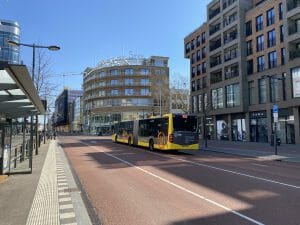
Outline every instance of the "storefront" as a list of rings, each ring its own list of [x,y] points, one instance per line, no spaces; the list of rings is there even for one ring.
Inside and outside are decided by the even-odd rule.
[[[254,112],[251,112],[250,115],[250,141],[253,142],[268,142],[268,129],[267,116],[267,112],[265,111],[258,111]]]
[[[294,118],[293,111],[290,107],[290,109],[279,109],[279,115],[277,129],[277,136],[279,139],[280,137],[281,143],[290,144],[295,144],[295,133]]]
[[[215,130],[214,121],[212,117],[207,117],[206,120],[206,127],[205,127],[207,134],[207,138],[212,140],[215,139]]]
[[[232,126],[232,141],[246,141],[247,139],[246,124],[245,115],[243,114],[234,114],[231,116]]]
[[[217,140],[229,140],[229,134],[228,121],[228,117],[227,115],[217,116],[216,118],[217,134]]]

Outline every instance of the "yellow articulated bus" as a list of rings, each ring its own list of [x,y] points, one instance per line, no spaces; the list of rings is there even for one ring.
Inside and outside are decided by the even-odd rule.
[[[123,121],[116,124],[114,128],[114,133],[112,136],[112,140],[117,143],[119,142],[124,143],[131,145],[146,147],[152,151],[156,149],[161,150],[199,150],[199,140],[197,116],[192,115],[178,114],[166,114],[161,117],[150,118],[131,121]]]

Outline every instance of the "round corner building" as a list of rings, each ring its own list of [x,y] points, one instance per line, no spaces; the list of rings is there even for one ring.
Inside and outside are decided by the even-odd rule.
[[[150,116],[162,115],[169,112],[170,108],[169,103],[169,76],[168,57],[151,56],[150,58],[132,57],[125,58],[121,57],[103,61],[98,64],[96,68],[87,68],[84,72],[83,84],[84,92],[84,117],[85,131],[89,133],[94,133],[110,134],[115,123],[120,121],[147,118]]]
[[[8,44],[8,40],[15,41],[13,42],[19,43],[20,39],[20,28],[18,23],[13,21],[5,20],[0,19],[0,61],[4,61],[13,64],[18,64],[19,62],[19,47],[17,46],[13,46]]]

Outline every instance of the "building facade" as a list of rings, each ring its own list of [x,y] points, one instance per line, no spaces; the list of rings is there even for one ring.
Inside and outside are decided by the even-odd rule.
[[[19,62],[19,46],[15,46],[9,45],[7,41],[11,40],[18,43],[20,42],[20,28],[17,22],[10,21],[6,20],[1,20],[0,18],[0,61],[4,61],[8,62],[12,64],[18,64]]]
[[[83,79],[84,95],[84,118],[85,130],[89,133],[111,133],[115,122],[125,120],[130,120],[138,118],[146,118],[152,115],[157,115],[166,113],[170,111],[169,96],[169,70],[167,57],[153,56],[146,58],[135,56],[126,58],[121,57],[100,62],[95,68],[86,68]]]
[[[59,132],[70,132],[72,131],[73,111],[73,106],[74,100],[78,97],[83,95],[83,91],[79,90],[71,90],[67,88],[65,88],[62,92],[57,98],[55,102],[55,111],[53,117],[53,125],[55,129]]]
[[[207,21],[201,26],[185,38],[185,57],[190,59],[191,71],[191,98],[192,112],[200,114],[201,120],[202,135],[206,126],[206,135],[212,139],[237,141],[270,142],[274,136],[274,129],[273,106],[278,104],[279,112],[276,132],[282,143],[300,143],[300,123],[299,119],[300,95],[300,0],[213,0],[207,7]],[[206,36],[206,41],[202,41],[202,36]],[[207,64],[204,70],[202,66]]]
[[[71,120],[72,121],[71,132],[74,133],[79,133],[83,132],[83,97],[81,96],[77,97],[76,97],[73,102],[73,108]]]

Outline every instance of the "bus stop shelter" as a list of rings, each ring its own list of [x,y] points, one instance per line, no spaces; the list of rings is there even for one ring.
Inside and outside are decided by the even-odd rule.
[[[31,159],[31,167],[28,169],[32,170],[32,162],[33,142],[29,146],[25,146],[25,138],[23,138],[28,130],[26,127],[26,118],[34,115],[46,113],[41,100],[29,74],[27,67],[24,65],[11,64],[0,62],[0,174],[9,174],[12,166],[12,162],[17,159],[15,157],[22,158],[22,153],[24,158],[25,148],[27,148],[29,153],[28,154],[29,162]],[[23,118],[24,124],[21,132],[20,129],[12,129],[12,122],[17,120],[19,118]],[[14,148],[17,143],[21,143],[20,154],[12,154],[12,148]],[[19,132],[23,134],[18,136]],[[33,136],[33,133],[29,134]]]

